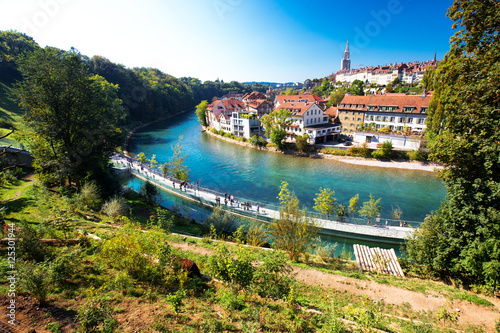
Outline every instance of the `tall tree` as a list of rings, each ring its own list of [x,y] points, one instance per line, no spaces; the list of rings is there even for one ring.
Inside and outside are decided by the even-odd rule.
[[[301,210],[299,201],[295,194],[288,189],[288,182],[282,181],[281,189],[278,197],[280,201],[280,216],[271,224],[269,233],[272,239],[274,248],[284,250],[288,254],[290,259],[296,261],[299,259],[300,255],[305,253],[310,249],[314,242],[314,238],[319,230],[319,226],[312,220],[308,218],[305,210]]]
[[[183,137],[181,135],[178,142],[172,149],[174,150],[174,154],[168,163],[168,170],[171,176],[179,180],[184,181],[189,181],[190,175],[189,168],[185,165],[185,161],[187,157],[187,154],[183,154],[183,150],[182,141]]]
[[[429,107],[427,130],[432,157],[446,166],[441,174],[447,190],[447,197],[438,210],[407,244],[410,257],[425,265],[429,270],[442,275],[451,275],[461,278],[464,284],[474,283],[487,284],[494,288],[498,287],[500,279],[500,133],[500,70],[498,58],[500,51],[500,5],[498,0],[455,0],[447,14],[454,22],[453,27],[457,31],[451,39],[450,49],[436,71],[434,82],[434,94]]]
[[[206,112],[208,104],[209,103],[205,100],[203,100],[197,105],[196,109],[196,113],[200,122],[201,125],[203,126],[207,126]]]
[[[363,202],[363,205],[359,211],[360,216],[363,216],[368,218],[368,223],[370,223],[370,219],[375,217],[380,213],[381,207],[379,204],[381,200],[381,198],[380,198],[376,200],[374,196],[370,193],[370,200],[365,202]]]
[[[355,215],[359,210],[359,194],[356,194],[356,196],[352,197],[349,202],[348,210],[352,215],[352,217],[355,217]]]
[[[314,198],[315,204],[313,208],[321,214],[326,214],[329,220],[330,215],[334,213],[336,209],[337,204],[334,191],[328,188],[320,188],[320,192],[316,194],[317,198]]]
[[[283,142],[286,137],[286,126],[291,123],[291,113],[285,109],[279,110],[274,110],[268,114],[264,115],[261,119],[262,124],[264,125],[266,137],[270,138],[270,141],[274,144],[280,149],[284,147],[284,142]]]
[[[78,188],[82,179],[88,175],[98,173],[107,167],[110,154],[122,143],[123,136],[116,124],[124,115],[120,100],[117,96],[118,87],[107,82],[103,77],[90,75],[81,55],[74,50],[68,52],[49,47],[35,51],[21,62],[20,69],[24,77],[23,81],[18,84],[16,92],[21,104],[26,110],[24,119],[30,129],[28,143],[35,160],[35,167],[39,174],[63,184],[65,180],[76,183]]]

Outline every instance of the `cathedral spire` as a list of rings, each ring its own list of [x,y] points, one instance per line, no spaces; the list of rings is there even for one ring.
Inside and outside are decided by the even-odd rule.
[[[347,38],[346,50],[345,48],[343,59],[341,61],[341,71],[349,71],[350,69],[350,59],[349,42]]]
[[[435,63],[436,59],[436,52],[437,54],[436,50],[434,56],[433,60]]]

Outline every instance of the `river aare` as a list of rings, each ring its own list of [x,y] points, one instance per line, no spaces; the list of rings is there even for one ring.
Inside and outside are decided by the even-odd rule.
[[[272,204],[278,204],[277,198],[282,180],[286,181],[304,207],[313,212],[314,200],[321,188],[329,188],[335,191],[336,202],[348,206],[350,199],[358,193],[360,205],[372,194],[376,199],[381,198],[381,219],[391,218],[391,211],[398,206],[403,211],[402,220],[413,221],[423,221],[426,216],[438,208],[446,193],[444,185],[434,172],[353,165],[333,160],[323,159],[316,159],[266,152],[229,143],[202,133],[196,114],[192,111],[154,124],[137,131],[130,143],[129,152],[133,156],[143,151],[149,159],[154,154],[159,165],[168,161],[173,155],[173,147],[181,140],[183,151],[187,156],[185,162],[191,173],[190,181],[222,193],[228,193],[242,200],[247,199]],[[167,207],[180,204],[179,200],[172,195],[165,193],[162,200]],[[205,212],[192,208],[194,214],[199,214],[202,219]],[[130,185],[137,186],[138,180],[132,180]]]

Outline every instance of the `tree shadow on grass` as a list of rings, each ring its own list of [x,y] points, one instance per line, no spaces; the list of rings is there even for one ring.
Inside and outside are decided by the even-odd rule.
[[[8,214],[14,213],[18,213],[22,211],[27,207],[32,205],[33,204],[33,200],[32,199],[24,198],[18,198],[9,201],[3,204],[5,205],[2,206],[6,207],[7,213]]]

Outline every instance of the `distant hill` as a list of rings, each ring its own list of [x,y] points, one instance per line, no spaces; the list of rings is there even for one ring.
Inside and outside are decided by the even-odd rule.
[[[243,82],[243,84],[251,85],[256,84],[262,84],[262,85],[275,87],[280,86],[291,86],[295,85],[296,82],[277,83],[275,82],[260,82],[252,81],[250,82]]]

